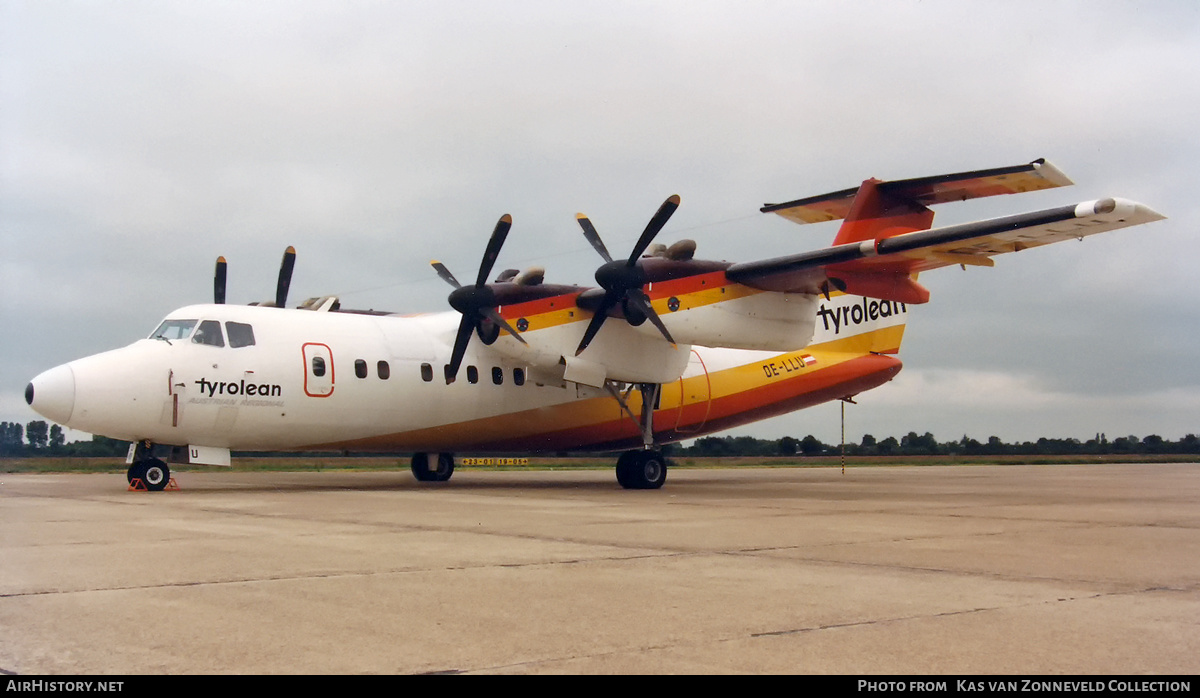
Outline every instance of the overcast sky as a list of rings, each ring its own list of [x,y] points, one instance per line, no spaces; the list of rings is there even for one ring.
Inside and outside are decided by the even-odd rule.
[[[1019,164],[1044,156],[1076,181],[1076,187],[938,206],[935,226],[1122,195],[1167,214],[1166,221],[998,258],[996,268],[944,269],[922,276],[933,300],[911,310],[900,377],[847,408],[849,439],[930,431],[941,440],[997,435],[1006,440],[1159,434],[1172,440],[1200,430],[1200,275],[1193,271],[1200,254],[1200,4],[1192,2],[496,2],[69,2],[0,0],[0,421],[38,419],[23,401],[25,383],[43,369],[145,337],[174,307],[211,300],[213,260],[228,257],[230,303],[270,299],[282,249],[292,244],[299,253],[290,300],[340,293],[346,306],[410,312],[443,311],[448,289],[427,264],[439,258],[461,278],[473,276],[487,237],[501,213],[515,220],[497,268],[544,265],[548,282],[591,283],[598,258],[580,235],[573,214],[587,211],[612,250],[628,249],[663,199],[676,192],[684,202],[659,239],[694,238],[701,258],[743,261],[827,246],[837,224],[801,226],[757,212],[760,205],[856,186],[864,178],[897,179]],[[733,432],[838,440],[838,406],[830,403]]]

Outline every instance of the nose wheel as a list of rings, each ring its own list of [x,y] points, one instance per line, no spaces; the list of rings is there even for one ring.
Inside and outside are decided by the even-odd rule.
[[[143,460],[136,461],[130,466],[127,472],[127,479],[130,485],[136,487],[135,481],[139,481],[146,490],[153,491],[162,491],[170,481],[170,470],[165,462],[156,458],[151,458]]]

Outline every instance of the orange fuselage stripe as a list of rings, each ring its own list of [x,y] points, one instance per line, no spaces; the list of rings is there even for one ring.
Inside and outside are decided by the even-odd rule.
[[[682,278],[648,284],[645,289],[653,307],[660,316],[676,312],[758,294],[764,292],[727,280],[724,271],[716,271]],[[526,332],[587,320],[592,317],[592,313],[577,306],[575,300],[577,294],[567,294],[499,307],[499,311],[502,317],[512,323],[522,319],[528,322]],[[671,298],[678,299],[678,305],[674,311],[668,306]]]

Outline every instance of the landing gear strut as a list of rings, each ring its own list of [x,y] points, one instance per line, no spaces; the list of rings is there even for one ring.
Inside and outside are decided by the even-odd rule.
[[[444,482],[450,479],[454,471],[454,459],[452,454],[446,453],[433,454],[429,453],[416,453],[412,456],[411,465],[412,473],[417,480],[423,482]]]
[[[162,491],[170,481],[170,471],[168,465],[163,460],[156,458],[152,455],[152,444],[147,441],[139,442],[136,448],[133,462],[127,470],[127,480],[132,487],[136,479],[149,491]]]
[[[619,458],[616,465],[616,475],[618,483],[626,489],[659,489],[665,483],[667,474],[667,463],[661,452],[655,448],[653,429],[653,412],[661,392],[661,384],[645,383],[636,386],[642,396],[641,417],[635,417],[628,406],[627,398],[633,389],[632,385],[623,395],[612,382],[606,382],[606,389],[614,397],[631,420],[638,424],[643,443],[643,449],[624,452]]]

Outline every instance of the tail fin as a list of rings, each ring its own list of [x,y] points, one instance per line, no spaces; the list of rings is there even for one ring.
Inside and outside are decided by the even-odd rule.
[[[913,198],[904,195],[903,191],[889,192],[882,185],[887,183],[872,178],[864,181],[857,190],[846,216],[834,240],[833,245],[882,239],[900,234],[928,229],[932,227],[934,212]]]

